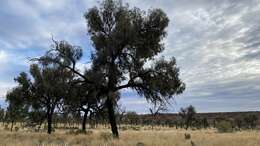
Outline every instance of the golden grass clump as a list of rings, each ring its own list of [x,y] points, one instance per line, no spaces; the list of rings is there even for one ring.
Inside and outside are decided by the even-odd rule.
[[[179,129],[179,130],[174,129],[152,130],[127,130],[121,131],[120,135],[120,139],[113,139],[112,135],[108,129],[100,129],[92,130],[92,132],[87,133],[70,133],[64,130],[56,130],[54,134],[49,135],[44,133],[27,132],[20,130],[16,132],[12,132],[1,129],[0,132],[0,146],[190,146],[194,145],[199,146],[260,146],[260,131],[244,131],[229,133],[218,133],[215,129],[203,130],[188,130],[188,131]],[[186,138],[188,134],[190,138]]]

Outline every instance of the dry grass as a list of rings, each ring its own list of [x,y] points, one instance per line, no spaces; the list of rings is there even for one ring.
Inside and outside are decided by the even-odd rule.
[[[12,132],[3,130],[0,130],[0,145],[3,146],[135,146],[139,143],[140,146],[143,144],[146,146],[191,146],[191,140],[198,146],[260,146],[260,131],[246,131],[231,133],[218,133],[214,130],[202,130],[190,131],[170,129],[156,130],[142,130],[138,131],[130,130],[121,131],[120,139],[112,139],[111,135],[109,130],[103,129],[98,129],[93,131],[93,133],[85,135],[83,134],[74,135],[76,134],[69,134],[63,130],[58,130],[54,133],[52,135],[48,135],[44,133],[25,132],[25,131]],[[191,135],[191,139],[185,139],[185,133],[189,133]]]

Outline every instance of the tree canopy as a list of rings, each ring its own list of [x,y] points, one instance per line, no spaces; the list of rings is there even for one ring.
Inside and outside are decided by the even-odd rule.
[[[51,102],[55,105],[67,97],[66,101],[76,101],[72,104],[81,105],[85,101],[85,105],[93,101],[96,106],[100,101],[104,101],[104,105],[107,110],[112,132],[115,137],[119,137],[115,114],[115,107],[119,98],[121,90],[127,88],[131,89],[141,96],[145,97],[147,101],[155,104],[159,103],[166,102],[174,96],[182,93],[185,89],[185,85],[179,77],[179,69],[173,56],[168,59],[161,57],[160,53],[165,49],[162,41],[167,35],[166,29],[169,22],[167,15],[160,9],[151,9],[146,12],[135,7],[131,9],[128,5],[116,0],[104,0],[99,7],[94,7],[88,10],[84,15],[87,25],[87,30],[93,45],[91,60],[91,67],[83,72],[76,68],[76,65],[82,57],[82,47],[74,46],[65,41],[57,41],[53,40],[54,43],[52,47],[46,54],[39,58],[33,59],[38,62],[45,68],[41,68],[37,65],[32,65],[30,71],[35,81],[24,82],[24,86],[32,86],[32,93],[41,99],[48,99],[44,102]],[[54,105],[51,110],[56,109]],[[65,90],[69,88],[74,90]],[[72,94],[73,91],[78,94]],[[46,67],[51,65],[52,68]],[[72,74],[73,78],[69,78]]]

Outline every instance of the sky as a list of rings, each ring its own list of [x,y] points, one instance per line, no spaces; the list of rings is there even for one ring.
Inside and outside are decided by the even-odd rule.
[[[160,8],[166,13],[170,20],[167,30],[168,35],[163,41],[165,45],[165,49],[160,56],[170,57],[174,56],[180,69],[180,77],[186,84],[186,89],[184,93],[175,97],[168,109],[169,112],[178,112],[179,108],[190,105],[194,105],[198,112],[221,112],[244,111],[255,111],[260,110],[260,4],[260,0],[224,0],[218,1],[206,0],[121,0],[125,3],[129,3],[129,7],[138,7],[144,10],[156,8]],[[78,67],[81,69],[88,67],[89,58],[92,45],[87,33],[86,22],[83,17],[84,13],[90,8],[99,5],[101,1],[89,0],[11,0],[0,0],[0,103],[5,106],[4,100],[6,92],[16,85],[13,79],[22,71],[27,71],[30,63],[29,59],[35,57],[43,55],[45,51],[50,48],[52,35],[56,40],[65,40],[75,45],[81,46],[84,50],[84,56]],[[120,103],[126,110],[141,113],[146,113],[151,105],[147,104],[144,98],[139,96],[131,90],[126,90],[122,92],[122,96]]]

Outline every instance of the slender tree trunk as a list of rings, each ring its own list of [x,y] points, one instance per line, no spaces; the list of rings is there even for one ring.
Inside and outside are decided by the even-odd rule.
[[[12,119],[11,126],[11,132],[13,129],[14,121]]]
[[[50,134],[51,134],[52,130],[52,119],[53,121],[52,117],[53,119],[52,115],[53,117],[54,108],[48,107],[47,112],[47,125],[48,129],[47,127],[47,133]]]
[[[82,124],[82,130],[85,131],[86,129],[87,113],[89,112],[85,111],[84,110],[84,114]]]
[[[39,127],[38,126],[38,131],[40,131],[42,123],[44,122],[44,120],[40,120]]]
[[[106,105],[108,109],[108,116],[111,127],[111,128],[113,135],[115,138],[119,138],[118,127],[117,129],[116,119],[114,111],[114,108],[112,100],[108,97],[106,101]]]
[[[186,129],[185,127],[186,131],[189,127],[189,121],[187,121],[186,124]]]
[[[52,130],[52,117],[51,113],[48,113],[48,117],[47,122],[48,126],[47,133],[50,134],[51,134]]]

